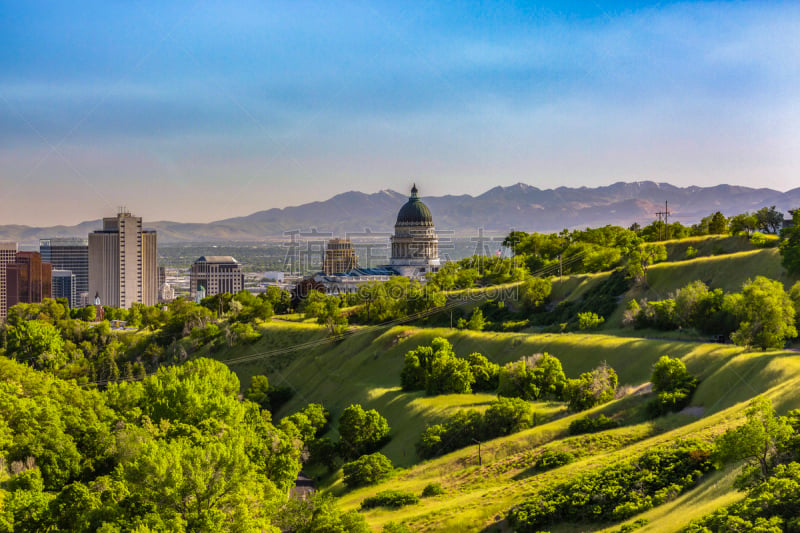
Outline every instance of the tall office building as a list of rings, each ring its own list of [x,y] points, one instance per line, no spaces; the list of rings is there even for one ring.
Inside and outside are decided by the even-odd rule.
[[[6,265],[6,310],[19,303],[40,303],[43,299],[52,297],[52,266],[47,263],[43,263],[40,252],[17,252],[14,262]]]
[[[0,242],[0,322],[5,321],[7,314],[6,300],[7,296],[6,273],[6,266],[15,261],[16,255],[18,248],[16,242]]]
[[[232,256],[202,256],[192,264],[190,271],[190,297],[193,301],[198,299],[198,295],[209,296],[224,293],[234,294],[244,289],[244,275],[238,262]]]
[[[68,270],[52,270],[52,296],[54,299],[65,298],[69,301],[70,308],[76,308],[81,307],[78,302],[77,283],[77,276]]]
[[[147,305],[156,305],[158,294],[157,251],[156,231],[142,230],[142,219],[122,210],[117,216],[103,219],[103,229],[89,234],[88,246],[89,250],[89,299],[93,301],[98,296],[103,306],[130,308],[133,303],[141,303]]]
[[[323,271],[327,276],[336,273],[343,273],[359,267],[356,253],[349,239],[334,238],[329,240],[326,247],[323,265]]]
[[[42,261],[52,264],[53,270],[69,270],[75,275],[75,286],[76,298],[70,299],[70,308],[82,307],[91,303],[88,295],[89,287],[89,256],[87,239],[73,238],[49,238],[40,240],[40,252],[42,256]]]

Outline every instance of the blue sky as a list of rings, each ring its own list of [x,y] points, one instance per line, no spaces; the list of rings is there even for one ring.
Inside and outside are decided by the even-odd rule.
[[[478,194],[494,186],[523,182],[539,187],[588,186],[647,179],[686,185],[730,183],[786,190],[800,185],[800,113],[797,90],[800,85],[800,5],[795,2],[324,2],[124,2],[69,2],[0,2],[0,224],[70,224],[112,213],[122,204],[149,220],[209,221],[322,199],[347,190],[406,189],[416,180],[423,195]]]

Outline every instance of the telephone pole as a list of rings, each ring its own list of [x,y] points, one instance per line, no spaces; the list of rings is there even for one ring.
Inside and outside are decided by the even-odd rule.
[[[668,201],[665,201],[665,207],[664,211],[660,211],[655,213],[658,218],[658,222],[661,222],[663,215],[664,219],[664,240],[669,240],[669,233],[668,218],[671,213],[668,208]],[[659,223],[659,240],[661,240],[661,229]]]

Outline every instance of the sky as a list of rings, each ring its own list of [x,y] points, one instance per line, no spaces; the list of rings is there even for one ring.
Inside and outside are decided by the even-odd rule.
[[[115,214],[119,205],[148,220],[207,222],[324,199],[345,191],[408,190],[415,181],[422,195],[479,194],[495,186],[521,182],[542,188],[608,185],[617,181],[655,180],[682,186],[731,184],[787,190],[800,186],[800,36],[800,2],[469,2],[425,1],[83,2],[0,1],[0,224],[67,225]]]

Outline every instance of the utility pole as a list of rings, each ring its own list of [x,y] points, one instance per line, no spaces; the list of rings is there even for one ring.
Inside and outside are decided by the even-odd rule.
[[[663,215],[664,219],[664,240],[669,240],[669,233],[668,218],[671,213],[668,208],[668,201],[665,201],[665,207],[664,211],[660,211],[655,213],[658,218],[658,222],[661,222]],[[659,233],[658,237],[661,241],[661,229],[659,223]]]
[[[558,259],[559,257],[559,273],[560,281],[563,281],[563,271],[562,267],[563,265],[562,258],[562,254],[559,254]]]
[[[475,439],[473,439],[473,442],[477,443],[478,447],[478,452],[479,466],[482,466],[481,446],[481,442]]]

